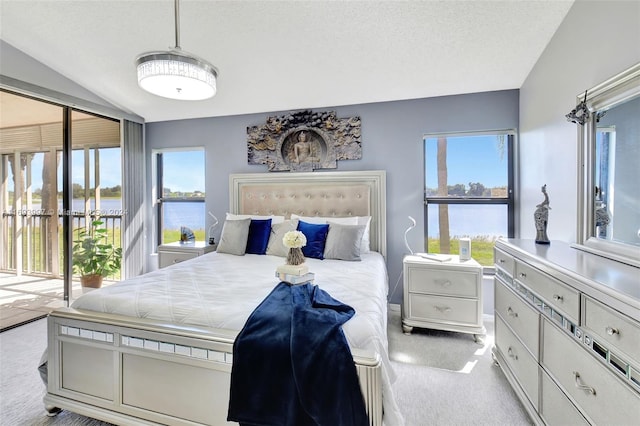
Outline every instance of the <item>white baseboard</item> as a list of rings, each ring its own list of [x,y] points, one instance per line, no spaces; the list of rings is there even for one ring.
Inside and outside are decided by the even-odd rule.
[[[401,309],[401,308],[400,304],[396,304],[390,303],[388,305],[388,309],[391,311],[399,312]]]

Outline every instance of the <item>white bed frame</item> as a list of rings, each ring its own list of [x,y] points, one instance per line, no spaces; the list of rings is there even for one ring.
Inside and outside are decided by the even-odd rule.
[[[233,345],[237,331],[179,325],[123,316],[65,308],[54,310],[48,317],[48,386],[44,399],[46,411],[55,412],[55,407],[121,425],[214,425],[231,424],[226,421]],[[297,214],[311,216],[371,216],[371,249],[386,255],[386,176],[384,171],[356,172],[236,174],[230,176],[230,212],[242,214]],[[370,425],[382,426],[381,358],[378,354],[361,350],[352,350],[370,420]]]

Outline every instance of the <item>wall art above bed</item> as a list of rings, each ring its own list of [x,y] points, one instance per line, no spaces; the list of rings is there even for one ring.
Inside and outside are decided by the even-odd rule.
[[[362,158],[361,135],[361,117],[337,118],[335,111],[315,112],[306,110],[279,116],[269,116],[264,125],[247,127],[248,164],[266,164],[269,171],[312,171],[316,169],[328,169],[337,168],[337,160],[350,160]]]

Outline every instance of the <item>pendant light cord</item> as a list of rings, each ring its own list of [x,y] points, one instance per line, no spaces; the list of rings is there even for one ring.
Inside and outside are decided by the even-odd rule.
[[[179,33],[180,29],[179,24],[179,0],[175,0],[175,39],[176,43],[175,47],[177,50],[181,50],[180,44]]]

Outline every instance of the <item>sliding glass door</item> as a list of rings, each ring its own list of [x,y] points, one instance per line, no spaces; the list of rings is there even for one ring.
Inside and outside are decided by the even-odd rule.
[[[108,229],[107,234],[117,247],[121,247],[119,225],[122,208],[120,195],[122,184],[119,122],[6,91],[0,91],[2,110],[0,118],[0,206],[2,213],[0,228],[0,307],[2,311],[0,328],[4,329],[47,314],[53,308],[65,305],[76,295],[82,292],[71,261],[71,254],[78,231],[96,220],[101,220]],[[113,274],[110,278],[117,279],[119,274]]]

